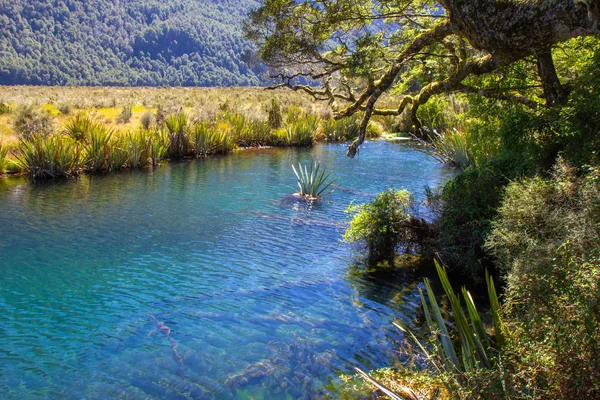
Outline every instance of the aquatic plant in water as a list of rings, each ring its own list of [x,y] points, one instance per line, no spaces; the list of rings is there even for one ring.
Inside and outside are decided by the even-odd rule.
[[[299,190],[298,192],[302,197],[315,200],[330,186],[337,180],[335,179],[330,179],[331,172],[327,173],[326,168],[321,166],[319,162],[314,161],[307,167],[306,165],[298,164],[298,169],[292,165],[292,168],[297,178]]]

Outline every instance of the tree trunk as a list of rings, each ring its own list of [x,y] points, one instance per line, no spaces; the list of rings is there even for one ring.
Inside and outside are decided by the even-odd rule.
[[[553,61],[551,50],[548,49],[537,53],[537,63],[538,71],[542,84],[547,107],[549,107],[562,104],[567,100],[568,92],[561,83],[557,75]]]

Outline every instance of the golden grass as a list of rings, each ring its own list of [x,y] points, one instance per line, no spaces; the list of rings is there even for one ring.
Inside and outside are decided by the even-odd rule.
[[[316,102],[306,94],[284,90],[272,91],[257,87],[187,88],[163,88],[145,87],[135,88],[113,87],[73,87],[27,86],[0,86],[0,99],[10,104],[13,110],[20,105],[33,104],[36,109],[48,112],[54,118],[56,126],[61,127],[70,116],[63,115],[59,110],[60,105],[71,105],[71,116],[80,112],[94,114],[101,121],[110,125],[119,130],[125,130],[140,127],[140,118],[147,111],[155,113],[160,105],[167,113],[184,111],[194,118],[208,118],[224,110],[228,110],[246,115],[258,119],[266,119],[269,105],[273,97],[278,97],[283,108],[293,106],[298,107],[308,113],[320,116],[329,114],[328,108],[325,103]],[[12,114],[0,115],[0,141],[13,144],[17,139],[12,130]],[[123,107],[128,105],[132,107],[132,118],[128,124],[119,124],[117,120]]]

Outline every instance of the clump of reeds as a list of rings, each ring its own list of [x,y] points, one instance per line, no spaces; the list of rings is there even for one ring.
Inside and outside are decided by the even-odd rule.
[[[16,157],[18,162],[24,170],[26,170],[33,179],[59,178],[77,176],[81,171],[83,167],[81,149],[77,141],[65,135],[51,135],[35,134],[25,138],[21,138],[17,151]]]
[[[126,124],[130,122],[132,115],[132,109],[131,105],[127,105],[122,108],[122,109],[117,119],[118,124],[119,123]]]
[[[324,120],[321,125],[321,136],[328,142],[335,142],[355,140],[359,133],[361,120],[358,114],[351,115],[353,116],[335,120],[337,119]]]
[[[191,147],[190,142],[188,117],[186,113],[182,112],[167,116],[164,124],[167,131],[169,141],[168,152],[168,157],[174,159],[179,159],[189,155]]]
[[[97,172],[109,170],[109,157],[115,146],[115,141],[113,140],[114,130],[102,124],[94,124],[86,134],[86,140],[83,146],[84,150],[85,166],[86,170]]]
[[[7,160],[8,148],[5,146],[0,142],[0,173],[3,173],[5,169],[5,165]]]
[[[283,130],[278,131],[280,136],[279,138],[285,146],[311,146],[314,142],[318,126],[318,119],[314,116],[307,116],[289,125]]]

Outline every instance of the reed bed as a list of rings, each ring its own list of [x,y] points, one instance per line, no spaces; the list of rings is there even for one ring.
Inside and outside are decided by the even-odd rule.
[[[143,98],[143,106],[137,105],[132,93],[126,101],[111,101],[95,104],[93,109],[84,109],[63,96],[59,105],[53,104],[58,97],[50,97],[48,104],[30,103],[26,107],[49,121],[50,130],[32,127],[26,136],[13,133],[0,150],[0,174],[11,165],[11,172],[26,172],[34,179],[50,179],[76,176],[82,172],[91,173],[113,172],[128,168],[143,168],[157,165],[164,160],[200,158],[221,154],[228,154],[238,148],[274,146],[312,146],[317,140],[342,141],[353,139],[358,133],[359,116],[337,121],[318,117],[323,111],[307,104],[294,95],[275,97],[262,91],[240,90],[239,101],[233,97],[235,92],[224,90],[227,94],[219,104],[213,96],[221,91],[209,91],[211,102],[193,97],[206,108],[177,107],[159,104],[154,107],[147,98]],[[0,118],[0,126],[13,116],[11,111],[17,103],[13,102],[7,107],[9,114]],[[62,91],[52,88],[44,88],[42,92]],[[90,88],[86,92],[93,96],[96,91]],[[74,89],[68,88],[63,91],[72,93]],[[120,93],[121,89],[115,89],[114,93]],[[102,94],[110,93],[98,89]],[[201,92],[191,92],[196,96]],[[0,91],[9,89],[0,87]]]

